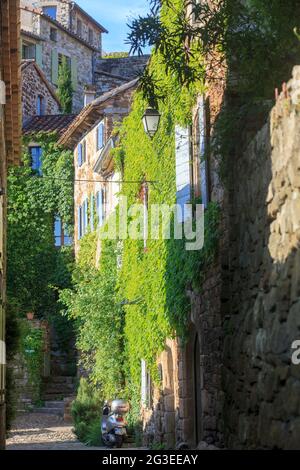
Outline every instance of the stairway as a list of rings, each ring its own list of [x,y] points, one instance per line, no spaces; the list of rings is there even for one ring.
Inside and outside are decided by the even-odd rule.
[[[64,416],[64,401],[45,401],[45,403],[43,407],[38,407],[34,408],[33,412],[36,413],[43,414],[54,415],[62,417]]]
[[[43,393],[42,397],[44,401],[48,401],[52,402],[59,401],[64,399],[75,395],[76,386],[75,381],[76,383],[76,377],[72,376],[52,376],[44,380],[43,389]]]

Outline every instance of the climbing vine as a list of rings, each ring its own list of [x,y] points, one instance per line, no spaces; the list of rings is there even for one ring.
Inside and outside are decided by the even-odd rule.
[[[41,175],[31,168],[30,156],[27,152],[27,141],[24,142],[24,151],[23,165],[10,168],[8,178],[8,301],[17,306],[21,317],[27,312],[32,311],[43,318],[56,311],[56,294],[54,289],[55,285],[62,286],[70,281],[70,267],[71,257],[68,249],[59,252],[55,247],[54,232],[54,217],[59,214],[70,230],[73,224],[73,162],[71,153],[59,148],[56,144],[54,135],[39,135],[34,137],[41,147],[43,151]]]
[[[68,247],[61,249],[55,248],[54,229],[54,218],[59,215],[67,225],[70,233],[73,225],[73,154],[57,146],[55,134],[39,134],[29,138],[24,138],[24,151],[22,165],[9,168],[8,177],[8,186],[7,287],[7,334],[12,331],[19,333],[8,343],[11,351],[18,351],[24,358],[30,384],[32,388],[32,399],[38,401],[41,390],[41,380],[43,332],[31,326],[24,320],[26,313],[33,312],[37,318],[44,318],[63,329],[63,345],[73,335],[73,325],[60,317],[57,289],[70,286],[73,263],[72,249]],[[31,160],[28,150],[29,140],[34,140],[42,149],[42,163],[41,172],[32,169]],[[9,367],[7,377],[10,382],[10,395],[8,399],[9,416],[13,416],[16,401],[12,392],[14,381],[12,367]],[[16,358],[12,356],[8,358],[12,361]]]
[[[142,240],[125,239],[120,246],[119,241],[101,241],[100,267],[95,266],[98,238],[96,232],[87,234],[80,242],[78,261],[73,276],[74,289],[62,292],[61,299],[67,308],[66,314],[76,320],[78,329],[77,345],[82,352],[82,361],[91,381],[102,389],[104,398],[111,398],[121,393],[131,401],[131,422],[139,420],[141,360],[145,360],[154,380],[158,380],[156,366],[156,358],[163,351],[167,337],[185,336],[190,306],[187,291],[191,287],[201,290],[201,273],[214,259],[217,250],[219,219],[217,205],[211,204],[206,211],[205,222],[205,245],[203,250],[192,253],[185,250],[184,240],[148,240],[146,251]],[[142,116],[149,103],[143,91],[136,91],[131,112],[118,130],[120,136],[119,145],[114,151],[115,166],[122,173],[124,181],[136,182],[122,185],[121,194],[127,197],[128,205],[139,202],[142,182],[146,180],[154,182],[149,186],[149,220],[152,204],[162,204],[175,205],[176,199],[175,125],[187,126],[192,124],[191,111],[197,97],[205,88],[202,80],[196,80],[189,84],[181,86],[175,75],[164,67],[164,56],[157,51],[152,57],[148,72],[160,86],[161,95],[156,97],[161,117],[160,128],[152,142],[145,133],[142,123]],[[164,21],[172,34],[174,11],[172,8],[164,13]],[[199,52],[195,43],[193,61],[200,62]],[[182,6],[182,1],[176,1],[176,6]]]
[[[44,345],[43,330],[32,326],[28,323],[23,321],[21,324],[21,353],[24,359],[28,376],[28,383],[32,390],[31,395],[34,402],[38,402],[41,393],[42,377],[41,373],[43,364],[43,347]]]
[[[81,241],[78,262],[73,274],[73,289],[61,291],[60,301],[66,306],[65,314],[76,322],[77,330],[77,346],[81,353],[80,365],[89,373],[90,382],[101,391],[103,398],[108,397],[122,395],[125,386],[124,377],[124,340],[123,335],[124,313],[119,299],[116,279],[118,274],[117,261],[119,250],[117,241],[104,241],[102,245],[100,265],[96,266],[96,258],[98,239],[97,232],[88,233]]]

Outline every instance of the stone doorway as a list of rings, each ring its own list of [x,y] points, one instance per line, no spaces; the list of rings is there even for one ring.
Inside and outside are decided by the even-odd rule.
[[[183,431],[183,440],[192,448],[196,448],[198,444],[202,439],[202,431],[203,427],[202,420],[202,406],[201,399],[203,379],[202,378],[203,371],[201,365],[201,345],[199,335],[194,324],[191,324],[189,334],[189,340],[185,346],[183,352],[183,368],[184,372],[183,389],[183,393],[181,403],[181,408],[180,413],[184,420]]]
[[[201,397],[202,385],[201,374],[200,351],[200,343],[199,336],[197,333],[195,337],[194,350],[194,380],[193,378],[194,386],[194,394],[195,416],[195,437],[196,445],[201,441],[202,437],[202,408]]]

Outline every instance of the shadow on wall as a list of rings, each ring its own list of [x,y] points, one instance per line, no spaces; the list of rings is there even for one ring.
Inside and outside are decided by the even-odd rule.
[[[230,233],[229,254],[230,276],[230,315],[225,324],[224,367],[223,373],[225,398],[224,417],[224,427],[227,446],[231,448],[263,448],[300,449],[300,366],[291,365],[292,347],[293,340],[300,339],[300,169],[299,161],[300,145],[299,87],[300,67],[296,67],[287,88],[281,95],[267,123],[256,136],[245,152],[236,153],[230,180],[231,208],[229,229]]]

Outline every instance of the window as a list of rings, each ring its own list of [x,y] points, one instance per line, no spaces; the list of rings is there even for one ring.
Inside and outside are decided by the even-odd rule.
[[[57,247],[67,246],[71,246],[72,244],[72,238],[69,236],[66,228],[62,221],[62,219],[58,216],[56,216],[55,219],[54,227],[55,245]]]
[[[53,41],[57,42],[57,29],[51,27],[50,30],[50,39]]]
[[[93,44],[94,40],[94,34],[92,29],[90,27],[89,29],[88,36],[88,40],[90,44]]]
[[[97,134],[97,151],[104,147],[104,122],[101,122],[98,126],[96,130]]]
[[[55,20],[57,19],[57,7],[55,6],[45,6],[42,8],[44,13],[45,14]]]
[[[206,152],[207,142],[207,122],[206,107],[205,98],[202,94],[198,110],[199,122],[199,155],[200,177],[201,195],[202,203],[206,209],[207,208],[209,201],[208,168],[208,164]]]
[[[146,408],[150,409],[152,406],[152,384],[151,377],[148,370],[147,369],[146,363],[143,359],[141,362],[141,399],[142,403]]]
[[[23,42],[22,45],[22,58],[25,59],[36,59],[36,45],[31,43]]]
[[[42,116],[45,115],[45,100],[43,96],[39,95],[37,98],[37,114],[38,116]]]
[[[78,166],[80,167],[85,163],[87,159],[86,150],[86,141],[84,140],[83,142],[78,145]]]
[[[82,22],[79,18],[77,21],[77,34],[80,36],[82,36]]]
[[[107,189],[108,188],[104,187],[99,191],[97,192],[96,197],[96,211],[98,220],[98,224],[101,228],[107,216]]]
[[[94,196],[95,195],[91,194],[90,199],[90,223],[91,231],[94,231],[94,211],[95,207]]]
[[[82,209],[82,233],[84,236],[87,232],[88,228],[88,199],[86,199],[83,204]]]
[[[188,213],[185,207],[191,200],[191,192],[192,188],[191,183],[191,172],[192,174],[191,165],[190,136],[189,128],[185,128],[178,126],[175,127],[176,161],[176,183],[177,193],[176,197],[178,209],[177,219],[179,223],[182,223],[192,215]]]
[[[63,61],[63,59],[65,59],[69,68],[71,69],[71,58],[63,54],[59,53],[58,56],[58,67],[60,67],[62,65]]]
[[[88,227],[88,199],[87,199],[83,202],[82,206],[79,206],[78,211],[78,240],[79,240],[87,233]]]
[[[35,147],[30,147],[29,150],[31,158],[31,165],[32,169],[36,171],[41,175],[42,173],[41,166],[42,168],[42,148],[38,146],[33,146]]]
[[[83,234],[82,216],[82,208],[83,207],[79,206],[78,211],[78,219],[77,223],[78,227],[78,240],[80,240],[82,238]]]

